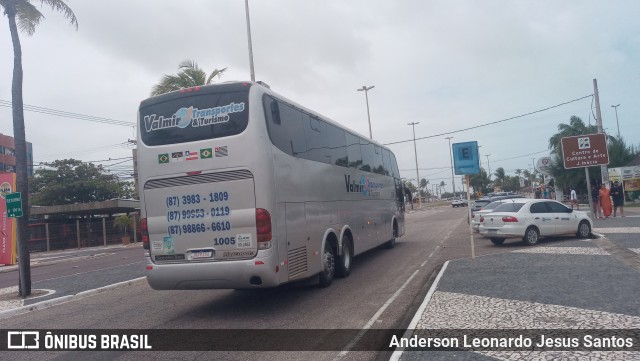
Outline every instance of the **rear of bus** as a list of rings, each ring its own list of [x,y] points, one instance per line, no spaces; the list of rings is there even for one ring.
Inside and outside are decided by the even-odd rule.
[[[271,242],[271,215],[268,210],[274,201],[272,197],[273,181],[269,142],[260,99],[262,86],[252,83],[226,83],[186,89],[150,98],[141,102],[138,117],[138,173],[142,220],[142,228],[146,259],[147,280],[153,289],[187,289],[267,287],[279,284],[276,259]]]

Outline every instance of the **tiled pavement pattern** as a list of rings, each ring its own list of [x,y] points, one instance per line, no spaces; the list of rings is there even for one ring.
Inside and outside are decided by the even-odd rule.
[[[555,243],[550,246],[541,245],[492,256],[480,257],[473,261],[467,259],[451,261],[416,326],[416,330],[437,329],[640,329],[640,248],[640,227],[627,227],[604,223],[602,228],[594,228],[595,233],[610,235],[606,238]],[[399,357],[402,361],[427,359],[442,360],[640,360],[640,352],[530,351],[488,351],[470,352],[456,351],[452,352],[405,352]]]

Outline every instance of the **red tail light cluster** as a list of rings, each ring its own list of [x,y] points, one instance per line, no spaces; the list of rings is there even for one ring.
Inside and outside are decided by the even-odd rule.
[[[271,222],[271,218],[269,213],[266,209],[256,208],[256,219],[257,241],[258,249],[266,249],[271,248],[272,230]]]
[[[143,218],[140,222],[141,231],[143,246],[144,249],[150,249],[149,235],[148,228],[147,219]]]
[[[510,216],[504,216],[506,217],[502,217],[502,221],[506,223],[518,222],[518,219],[516,217]]]
[[[484,221],[484,217],[482,216],[481,215],[479,220],[482,224]]]

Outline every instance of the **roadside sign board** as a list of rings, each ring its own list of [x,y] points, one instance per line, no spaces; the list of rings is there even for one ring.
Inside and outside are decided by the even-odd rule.
[[[549,168],[551,164],[551,158],[549,157],[542,157],[541,159],[540,157],[536,163],[536,170],[542,174],[548,177],[551,173]]]
[[[6,204],[7,210],[7,216],[10,218],[18,218],[23,216],[22,202],[21,197],[21,192],[15,192],[11,193],[5,195]]]
[[[606,136],[602,133],[594,134],[565,137],[561,139],[562,151],[564,156],[563,159],[565,169],[580,168],[604,165],[609,165],[609,159],[606,141]]]
[[[471,142],[457,143],[452,144],[452,149],[455,173],[457,175],[461,175],[480,174],[480,167],[478,147],[476,140]]]

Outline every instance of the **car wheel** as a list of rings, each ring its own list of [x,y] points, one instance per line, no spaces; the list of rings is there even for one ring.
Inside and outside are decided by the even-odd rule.
[[[539,231],[534,227],[529,227],[525,232],[525,234],[523,238],[523,242],[528,245],[534,245],[538,242],[539,238]]]
[[[505,239],[503,238],[490,238],[491,242],[495,245],[502,245],[504,243]]]
[[[336,267],[336,275],[339,277],[346,277],[350,274],[351,270],[352,258],[352,252],[351,241],[348,236],[344,235],[342,241],[342,254],[338,257],[338,261]]]
[[[335,252],[333,246],[328,242],[327,242],[323,251],[322,262],[323,268],[319,276],[319,286],[324,288],[329,286],[332,282],[334,278],[335,274],[336,262]]]
[[[588,221],[580,221],[576,235],[576,236],[582,238],[588,238],[591,234],[591,227]]]

